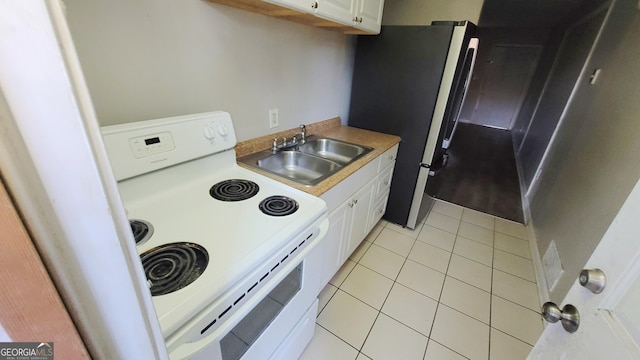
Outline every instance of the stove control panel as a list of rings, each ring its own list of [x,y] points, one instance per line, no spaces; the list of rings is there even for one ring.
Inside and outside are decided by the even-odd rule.
[[[115,177],[119,181],[184,162],[232,149],[236,144],[236,139],[230,115],[225,112],[211,112],[180,116],[101,127],[104,142]]]
[[[165,152],[175,150],[175,145],[171,133],[167,132],[161,132],[163,133],[154,134],[147,136],[135,137],[128,140],[133,153],[134,157],[141,158],[158,154]]]

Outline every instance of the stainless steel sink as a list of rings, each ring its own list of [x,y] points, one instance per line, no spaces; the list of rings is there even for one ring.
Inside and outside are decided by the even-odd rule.
[[[289,150],[280,150],[275,153],[268,150],[249,155],[237,160],[252,167],[253,167],[282,177],[306,186],[313,186],[335,173],[347,165],[365,155],[374,149],[338,140],[309,136],[304,144],[295,145]]]
[[[317,156],[345,165],[350,163],[365,155],[373,149],[368,147],[367,147],[329,138],[310,138],[305,144],[299,145],[299,151]]]
[[[279,175],[304,185],[315,185],[327,177],[339,170],[342,166],[335,162],[300,152],[296,151],[282,151],[257,160],[254,164],[259,168],[277,175]]]

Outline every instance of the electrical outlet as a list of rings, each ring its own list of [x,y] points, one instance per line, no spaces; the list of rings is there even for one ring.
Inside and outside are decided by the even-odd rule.
[[[270,128],[274,128],[279,126],[278,109],[276,108],[274,109],[270,109],[269,112],[269,126]]]

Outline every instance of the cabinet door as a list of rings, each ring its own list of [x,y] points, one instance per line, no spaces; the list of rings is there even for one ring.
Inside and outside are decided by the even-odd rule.
[[[316,0],[317,7],[316,10],[316,15],[322,17],[349,25],[353,24],[353,18],[355,13],[356,1],[358,0]]]
[[[355,13],[356,20],[355,27],[378,34],[380,31],[382,20],[384,0],[360,0],[357,5]]]
[[[325,240],[325,251],[323,272],[321,284],[324,286],[334,275],[343,263],[345,242],[348,241],[351,210],[349,206],[349,201],[345,201],[334,210],[329,216],[329,228]]]
[[[297,10],[306,13],[313,13],[314,6],[315,0],[264,0],[266,2]]]
[[[377,200],[384,194],[389,192],[391,184],[393,174],[394,166],[389,166],[381,172],[378,176],[378,183],[375,196]]]
[[[351,209],[352,215],[351,226],[351,230],[345,253],[345,259],[351,254],[366,236],[370,230],[369,225],[369,215],[372,207],[374,192],[376,185],[376,179],[373,179],[353,196],[351,200],[347,202]]]
[[[386,192],[381,196],[376,199],[372,209],[370,213],[369,226],[369,231],[380,221],[386,210],[387,203],[389,192]]]

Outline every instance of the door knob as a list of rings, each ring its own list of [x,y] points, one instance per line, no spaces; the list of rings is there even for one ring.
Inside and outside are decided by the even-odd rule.
[[[542,307],[542,315],[544,319],[548,322],[553,323],[560,321],[563,327],[567,332],[571,333],[576,332],[579,326],[580,318],[579,313],[576,307],[570,304],[566,304],[561,310],[554,302],[545,302]]]
[[[579,277],[579,281],[580,285],[590,290],[592,293],[597,294],[601,293],[604,289],[606,284],[606,279],[605,275],[603,271],[599,269],[585,269],[581,271]]]

